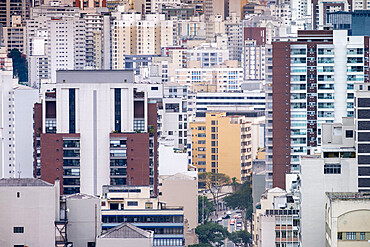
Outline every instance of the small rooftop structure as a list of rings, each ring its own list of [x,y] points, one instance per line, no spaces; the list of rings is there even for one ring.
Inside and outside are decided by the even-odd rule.
[[[45,186],[54,186],[54,185],[39,179],[33,178],[4,178],[0,179],[0,186],[7,187],[14,187],[18,186],[21,187],[32,186],[36,187]]]
[[[331,200],[370,200],[370,193],[368,192],[326,192],[327,197]]]
[[[147,231],[139,228],[131,224],[127,223],[123,223],[113,228],[108,230],[106,233],[102,234],[99,238],[152,238],[153,236],[153,232],[151,231]]]

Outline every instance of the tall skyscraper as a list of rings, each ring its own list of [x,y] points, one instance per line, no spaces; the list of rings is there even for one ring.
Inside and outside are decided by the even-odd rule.
[[[369,56],[369,38],[362,36],[348,36],[345,30],[337,30],[335,31],[299,31],[297,41],[279,42],[273,43],[273,79],[272,83],[273,91],[272,113],[273,121],[273,175],[274,185],[285,189],[285,173],[291,171],[298,171],[300,155],[310,153],[309,147],[319,146],[321,142],[321,123],[341,122],[342,117],[349,117],[354,116],[354,83],[369,82],[369,74],[368,64]]]

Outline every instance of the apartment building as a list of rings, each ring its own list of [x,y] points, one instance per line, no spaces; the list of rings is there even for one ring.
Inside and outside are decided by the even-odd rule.
[[[184,246],[184,212],[182,207],[171,207],[167,206],[157,198],[151,197],[151,189],[147,186],[103,186],[102,195],[102,225],[103,231],[112,228],[125,222],[130,223],[144,230],[149,230],[154,232],[153,246]]]
[[[32,4],[32,0],[2,0],[0,4],[0,24],[4,27],[11,27],[12,25],[12,20],[13,22],[12,16],[20,16],[23,24],[25,20],[29,18]]]
[[[320,0],[315,0],[314,2],[313,0],[312,13],[312,23],[314,28],[317,29],[323,29],[323,28],[327,23],[327,14],[330,13],[340,11],[349,11],[351,8],[352,1],[342,0],[328,0],[330,1],[324,0],[326,1]]]
[[[217,43],[204,43],[199,47],[197,47],[192,49],[188,49],[186,50],[187,54],[188,66],[189,68],[189,62],[192,61],[200,61],[200,66],[203,68],[211,68],[217,65],[220,65],[226,61],[229,60],[229,50],[227,49],[222,49],[221,47],[217,47]]]
[[[268,246],[285,247],[283,246],[297,247],[301,246],[300,215],[299,198],[296,193],[287,193],[286,191],[279,188],[273,188],[265,191],[261,196],[260,202],[257,206],[256,212],[253,215],[253,245],[259,247]]]
[[[370,221],[369,207],[370,203],[370,196],[366,193],[354,193],[328,192],[326,195],[326,201],[325,205],[327,209],[325,212],[326,227],[326,243],[330,246],[334,247],[349,246],[358,246],[360,247],[369,245],[370,235],[370,226],[366,223]]]
[[[40,177],[48,182],[59,178],[62,184],[61,190],[64,194],[83,193],[94,195],[101,194],[101,185],[149,185],[153,195],[157,195],[157,137],[156,132],[157,108],[156,104],[149,103],[147,97],[147,84],[133,84],[133,72],[129,70],[106,71],[95,70],[93,71],[57,71],[57,83],[45,85],[42,92],[44,100],[41,109],[42,113],[35,113],[35,116],[43,116],[34,129],[41,129],[40,139],[36,139],[35,153],[40,153],[35,162],[36,171],[40,163]]]
[[[4,45],[7,51],[7,53],[10,53],[12,49],[17,49],[19,50],[21,54],[26,54],[26,47],[25,43],[26,37],[26,30],[22,22],[21,16],[12,16],[12,25],[9,27],[3,27],[3,35]]]
[[[163,92],[163,98],[161,103],[159,103],[158,116],[158,136],[166,139],[167,140],[171,140],[175,148],[183,149],[187,147],[188,116],[187,111],[187,86],[182,85],[175,83],[168,83],[164,85]]]
[[[161,14],[151,14],[143,15],[136,13],[123,13],[119,5],[117,12],[111,13],[114,19],[111,30],[112,30],[112,65],[113,69],[121,69],[125,68],[125,62],[124,55],[160,55],[162,47],[174,46],[174,23],[170,20],[165,20],[165,15]]]
[[[206,172],[223,173],[227,175],[231,178],[235,177],[240,181],[245,181],[250,180],[252,164],[251,129],[251,122],[247,121],[244,116],[226,116],[226,112],[207,112],[205,119],[198,119],[190,123],[191,139],[191,155],[192,165],[196,167],[199,172]]]
[[[301,213],[302,245],[312,245],[323,246],[326,242],[326,235],[325,214],[328,209],[325,205],[326,200],[325,192],[356,192],[358,189],[358,178],[354,132],[355,129],[353,117],[344,117],[341,123],[326,124],[322,124],[322,146],[314,151],[308,156],[302,156],[301,161],[301,171],[300,175],[301,183]]]
[[[110,35],[110,17],[106,11],[106,9],[100,9],[100,8],[93,12],[84,13],[82,17],[85,22],[85,27],[86,31],[85,35],[86,41],[86,68],[93,69],[110,69],[110,66],[106,66],[110,63],[111,58],[110,55],[110,48],[111,44]]]
[[[33,159],[33,151],[32,147],[33,139],[33,104],[39,101],[38,91],[23,85],[18,84],[18,80],[13,78],[13,74],[12,67],[10,66],[0,71],[0,93],[1,97],[0,104],[0,160],[1,170],[0,175],[2,178],[15,177],[33,177],[33,168],[30,164]]]
[[[58,4],[51,6],[41,6],[33,9],[30,20],[28,20],[26,25],[27,53],[29,72],[29,85],[35,88],[40,88],[41,81],[56,82],[56,70],[63,70],[84,69],[86,64],[86,37],[85,39],[86,30],[85,21],[79,17],[78,8],[66,6],[60,6]]]
[[[370,132],[369,133],[370,116],[368,115],[370,111],[370,105],[369,100],[370,94],[369,87],[358,82],[355,86],[355,129],[354,134],[356,142],[356,153],[358,168],[358,190],[361,192],[368,192],[370,189]]]
[[[265,109],[265,92],[257,90],[253,90],[249,91],[245,90],[246,91],[228,92],[201,92],[189,93],[188,102],[188,115],[195,117],[205,117],[205,113],[210,110],[216,107],[223,108],[229,107],[230,111],[234,111],[238,109],[242,111],[248,111],[254,110],[257,116],[263,116]]]
[[[238,16],[236,12],[235,12],[230,15],[230,16],[226,18],[225,25],[225,33],[227,34],[228,40],[228,44],[227,42],[229,52],[229,56],[230,60],[234,60],[241,61],[242,48],[243,44],[243,27],[241,19]]]
[[[238,61],[225,61],[223,64],[207,68],[208,67],[201,67],[201,62],[199,61],[189,62],[189,63],[187,68],[181,68],[176,70],[176,81],[180,84],[189,86],[189,90],[196,92],[199,86],[210,86],[216,87],[217,92],[235,92],[241,90],[241,85],[243,81],[243,69],[238,67]]]
[[[272,121],[273,164],[273,175],[274,185],[284,188],[285,184],[285,172],[290,171],[299,171],[299,155],[310,154],[310,147],[321,146],[321,125],[325,123],[340,122],[343,117],[350,117],[354,115],[354,82],[368,82],[368,71],[366,67],[369,57],[367,49],[369,38],[361,36],[347,36],[346,30],[335,30],[333,31],[299,31],[297,41],[281,42],[273,42],[272,93]]]

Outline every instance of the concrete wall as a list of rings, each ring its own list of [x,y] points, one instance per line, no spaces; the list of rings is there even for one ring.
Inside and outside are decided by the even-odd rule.
[[[184,219],[188,221],[188,225],[189,229],[197,228],[198,222],[198,182],[197,178],[178,173],[173,176],[160,176],[160,183],[162,184],[158,190],[163,194],[159,196],[160,201],[163,201],[167,203],[167,206],[184,206]]]
[[[73,198],[74,196],[66,199],[68,224],[67,231],[68,241],[73,243],[73,246],[78,247],[86,247],[88,242],[95,242],[96,237],[100,234],[101,230],[101,218],[100,199],[88,196],[86,198],[82,199]]]
[[[0,189],[0,216],[1,221],[0,228],[0,246],[6,246],[23,245],[32,247],[33,246],[55,246],[55,224],[54,226],[56,205],[55,200],[55,187],[53,186],[38,187],[34,186],[24,187],[5,187],[1,186]],[[24,233],[13,233],[13,227],[24,227]],[[19,198],[16,196],[18,191],[20,194]]]
[[[121,246],[128,247],[136,247],[140,246],[141,247],[152,247],[153,245],[153,240],[152,238],[146,239],[140,239],[136,238],[130,239],[123,239],[105,238],[98,238],[96,241],[96,247],[123,247]]]
[[[34,103],[38,102],[39,98],[38,90],[29,88],[19,88],[14,91],[14,95],[15,103],[14,101],[15,110],[14,108],[15,116],[15,135],[16,169],[19,169],[21,173],[20,174],[21,177],[33,177],[33,113],[33,109]]]
[[[307,157],[301,159],[301,193],[302,197],[301,202],[301,208],[302,214],[301,218],[302,224],[302,246],[325,246],[325,192],[357,192],[357,170],[356,159],[344,159],[338,160],[341,165],[341,174],[324,174],[324,159]]]

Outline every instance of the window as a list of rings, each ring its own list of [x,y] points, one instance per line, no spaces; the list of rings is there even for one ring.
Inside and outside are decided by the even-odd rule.
[[[119,208],[119,204],[117,203],[110,203],[110,209],[113,210],[118,210]]]
[[[346,138],[353,138],[353,130],[346,130]]]
[[[366,232],[360,232],[360,240],[366,240],[365,233]]]
[[[20,192],[17,192],[17,198],[20,198]]]
[[[127,204],[127,206],[138,206],[138,201],[128,201]]]
[[[324,174],[341,174],[341,165],[339,164],[325,164],[324,167]]]
[[[356,240],[356,232],[347,232],[346,235],[346,240]]]
[[[13,230],[14,233],[24,233],[24,227],[14,227]]]
[[[338,232],[338,240],[342,240],[342,232]]]

